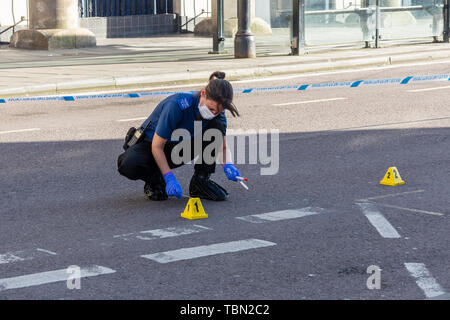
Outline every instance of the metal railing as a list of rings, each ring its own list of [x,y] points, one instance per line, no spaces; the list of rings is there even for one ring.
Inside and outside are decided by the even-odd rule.
[[[436,34],[439,29],[439,26],[442,21],[442,10],[445,6],[441,4],[434,4],[436,5],[424,6],[416,6],[394,7],[381,7],[376,5],[363,8],[347,9],[327,10],[305,11],[305,15],[331,15],[355,13],[359,16],[363,33],[363,38],[365,39],[369,36],[370,38],[369,31],[370,21],[373,15],[375,15],[376,26],[375,28],[376,32],[375,37],[375,47],[378,47],[378,42],[380,38],[379,32],[380,26],[380,17],[382,12],[391,12],[414,11],[419,11],[426,10],[433,18],[433,26],[432,24],[434,41],[438,41]],[[369,45],[369,41],[365,41],[367,47]]]
[[[444,42],[449,42],[450,30],[449,23],[450,19],[449,4],[450,0],[429,0],[422,5],[418,5],[395,7],[380,7],[380,0],[372,0],[370,4],[367,3],[362,6],[355,7],[351,9],[347,8],[343,9],[325,10],[306,10],[306,0],[293,0],[292,13],[292,19],[288,19],[291,23],[291,55],[299,55],[304,52],[305,44],[305,37],[306,17],[318,15],[329,16],[345,14],[355,14],[359,16],[359,23],[363,36],[362,41],[365,42],[366,47],[370,47],[370,43],[375,39],[375,47],[379,47],[379,42],[381,38],[380,31],[383,27],[382,23],[381,14],[388,12],[398,12],[423,11],[427,13],[432,19],[431,27],[432,31],[426,35],[415,36],[413,33],[409,38],[426,37],[432,36],[434,42],[438,42],[438,37],[441,36]],[[335,22],[338,17],[331,17]],[[373,30],[375,26],[375,35],[373,35]]]
[[[206,14],[210,14],[212,12],[206,12],[203,8],[201,12],[201,13],[198,14],[192,18],[187,21],[183,24],[179,26],[180,31],[182,31],[182,28],[188,24],[192,21],[194,21],[194,26],[195,24],[195,19],[202,15],[206,13]]]
[[[375,28],[375,35],[373,39],[375,42],[375,47],[379,48],[380,33],[379,31],[381,27],[380,17],[382,12],[393,12],[416,11],[427,11],[432,17],[432,31],[434,40],[436,43],[438,38],[437,34],[443,22],[443,14],[444,4],[432,4],[424,6],[423,5],[394,7],[381,7],[376,5],[372,5],[368,7],[349,9],[321,10],[305,11],[305,16],[324,15],[353,14],[357,14],[360,18],[360,23],[363,34],[363,39],[367,39],[371,37],[370,30],[371,21],[375,20],[376,23]],[[366,48],[370,46],[370,41],[364,40]]]
[[[172,1],[166,0],[79,0],[79,16],[83,18],[92,17],[124,16],[131,15],[145,15],[156,14],[173,13]]]
[[[14,28],[21,23],[25,21],[27,21],[27,19],[23,16],[22,16],[20,21],[19,21],[13,25],[10,26],[2,30],[0,30],[0,35],[8,31],[9,30]]]
[[[378,48],[380,38],[379,29],[381,28],[380,17],[382,12],[392,12],[415,11],[419,11],[426,10],[433,18],[432,30],[434,41],[438,41],[436,35],[439,29],[439,26],[442,21],[442,10],[445,6],[441,4],[433,4],[435,5],[423,6],[388,7],[382,7],[374,5],[365,8],[345,9],[327,10],[305,11],[305,15],[328,15],[349,14],[353,13],[359,15],[361,27],[363,34],[363,39],[370,37],[370,22],[374,14],[376,23],[375,30],[375,47]],[[370,41],[365,40],[366,47],[370,46]]]

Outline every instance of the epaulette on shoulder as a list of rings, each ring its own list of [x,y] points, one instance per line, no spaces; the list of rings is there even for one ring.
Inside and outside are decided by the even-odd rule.
[[[180,97],[178,97],[177,102],[181,110],[184,110],[190,107],[191,107],[193,99],[191,96],[187,95],[180,95]]]

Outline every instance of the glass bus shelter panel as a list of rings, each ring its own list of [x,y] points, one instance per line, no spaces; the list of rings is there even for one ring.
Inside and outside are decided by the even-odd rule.
[[[251,30],[254,35],[257,52],[258,55],[265,54],[271,54],[278,53],[289,54],[292,34],[292,0],[255,0],[251,2],[254,4],[254,9],[252,9],[252,17]]]
[[[380,40],[387,40],[406,39],[430,37],[438,37],[442,36],[443,30],[443,5],[442,0],[404,0],[388,1],[380,1]]]
[[[376,28],[378,27],[380,40],[395,40],[442,36],[443,30],[443,0],[378,0],[379,10],[377,10],[377,0],[306,0],[305,11],[305,19],[306,23],[305,30],[306,45],[323,45],[374,41]]]
[[[233,44],[234,40],[234,36],[238,30],[237,1],[227,0],[223,0],[223,15],[224,21],[223,19],[224,27],[223,33],[227,43]],[[215,15],[213,13],[213,19],[215,19]],[[216,6],[212,5],[213,9]],[[214,1],[216,0],[211,0]]]
[[[318,45],[337,44],[354,43],[373,40],[375,33],[375,21],[371,21],[373,18],[367,15],[365,10],[361,10],[361,6],[365,4],[360,0],[306,0],[305,7],[305,45]]]
[[[285,54],[289,54],[290,50],[291,39],[292,5],[292,0],[250,0],[250,10],[249,14],[251,22],[250,28],[255,40],[256,50],[257,55],[272,54],[280,53]],[[224,0],[224,35],[227,44],[234,44],[234,37],[238,30],[237,8],[238,4],[238,0]]]

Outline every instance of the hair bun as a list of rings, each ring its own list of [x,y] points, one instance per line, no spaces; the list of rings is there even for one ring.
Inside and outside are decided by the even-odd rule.
[[[214,79],[214,78],[221,79],[225,79],[225,73],[220,71],[215,71],[217,72],[212,73],[209,79],[210,81]]]

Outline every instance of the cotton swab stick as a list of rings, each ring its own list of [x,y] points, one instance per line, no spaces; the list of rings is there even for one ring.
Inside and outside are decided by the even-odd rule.
[[[245,182],[239,181],[242,186],[246,189],[249,190],[249,188],[243,183]]]

